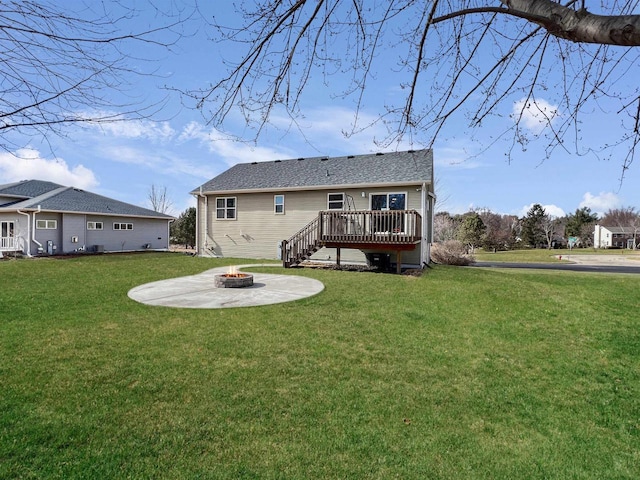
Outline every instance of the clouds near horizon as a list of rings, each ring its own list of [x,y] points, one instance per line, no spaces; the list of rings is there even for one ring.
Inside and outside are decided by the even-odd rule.
[[[608,210],[620,207],[622,203],[618,195],[611,192],[601,192],[597,195],[594,195],[587,191],[584,195],[582,200],[579,205],[580,208],[588,207],[594,212],[600,215],[604,214]]]
[[[14,153],[4,152],[0,153],[0,178],[4,184],[29,179],[35,179],[53,182],[66,186],[73,186],[78,188],[89,189],[96,187],[99,183],[93,171],[80,164],[70,167],[63,158],[46,159],[42,157],[38,150],[25,148],[18,150]]]

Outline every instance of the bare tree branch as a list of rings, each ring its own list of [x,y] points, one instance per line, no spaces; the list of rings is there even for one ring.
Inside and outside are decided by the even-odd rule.
[[[213,22],[221,43],[232,42],[235,56],[226,60],[229,72],[210,87],[183,92],[201,110],[206,120],[222,129],[230,113],[238,108],[248,125],[256,125],[258,136],[276,108],[289,114],[294,124],[301,115],[303,92],[313,95],[314,89],[323,87],[336,98],[353,100],[354,120],[348,135],[360,131],[360,112],[378,102],[377,121],[387,126],[388,137],[377,139],[384,147],[408,137],[413,142],[431,146],[450,122],[460,122],[464,113],[471,134],[499,112],[514,111],[507,122],[503,122],[489,143],[511,136],[513,143],[507,154],[510,158],[516,145],[524,149],[531,140],[545,140],[547,158],[558,148],[579,155],[607,156],[626,148],[623,172],[633,163],[639,136],[635,127],[640,87],[632,79],[639,75],[640,16],[635,13],[640,0],[601,2],[599,15],[585,10],[585,2],[570,0],[563,4],[550,0],[464,0],[459,2],[400,0],[335,0],[303,1],[261,0],[235,8],[241,17],[240,25],[226,26]],[[583,117],[595,112],[613,115],[618,110],[621,136],[596,145],[581,135]],[[391,72],[403,97],[380,99],[375,80]],[[236,58],[237,47],[245,47],[245,53]],[[531,128],[531,119],[540,124],[540,128]],[[606,110],[600,100],[607,100],[610,109]]]
[[[131,31],[127,26],[129,21],[138,14],[135,9],[118,0],[112,0],[98,4],[87,3],[86,7],[77,11],[70,10],[68,5],[46,0],[9,0],[0,2],[0,133],[0,148],[7,150],[21,146],[15,143],[14,131],[22,135],[44,137],[64,134],[63,126],[68,124],[97,123],[149,118],[162,106],[164,100],[146,100],[142,95],[120,102],[113,101],[113,92],[127,93],[135,77],[154,74],[153,58],[134,58],[130,53],[134,46],[146,46],[146,52],[163,53],[172,48],[182,36],[184,22],[195,12],[182,8],[172,12],[159,12],[158,25],[139,31]],[[139,68],[146,63],[149,69]]]

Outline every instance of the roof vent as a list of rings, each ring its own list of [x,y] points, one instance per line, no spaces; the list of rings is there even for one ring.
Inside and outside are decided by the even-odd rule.
[[[301,157],[296,160],[300,161],[305,160],[303,159],[305,158]]]
[[[413,153],[416,151],[414,150],[408,150],[408,153]]]
[[[352,159],[356,157],[354,155],[350,155],[346,157],[349,159]]]
[[[328,157],[324,157],[319,160],[323,161],[327,161],[328,159]]]
[[[251,162],[252,165],[256,165],[259,163],[257,162]]]
[[[282,161],[280,160],[275,160],[274,163],[279,163]]]
[[[376,156],[381,156],[385,154],[381,152],[380,152],[378,152],[377,151]]]

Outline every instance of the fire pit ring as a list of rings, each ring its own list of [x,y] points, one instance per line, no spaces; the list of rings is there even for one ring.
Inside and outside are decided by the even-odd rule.
[[[224,274],[215,275],[214,280],[214,284],[216,288],[241,288],[248,287],[253,285],[253,275],[244,273],[228,273]]]

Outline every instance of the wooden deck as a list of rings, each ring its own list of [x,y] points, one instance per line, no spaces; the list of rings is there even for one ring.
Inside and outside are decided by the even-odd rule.
[[[289,239],[282,242],[282,253],[283,265],[287,267],[296,265],[307,259],[322,247],[338,248],[338,263],[340,248],[361,249],[370,249],[397,252],[399,261],[401,251],[414,250],[421,239],[421,230],[422,220],[420,214],[414,210],[366,211],[340,211],[332,210],[319,212],[318,217],[311,222]]]

